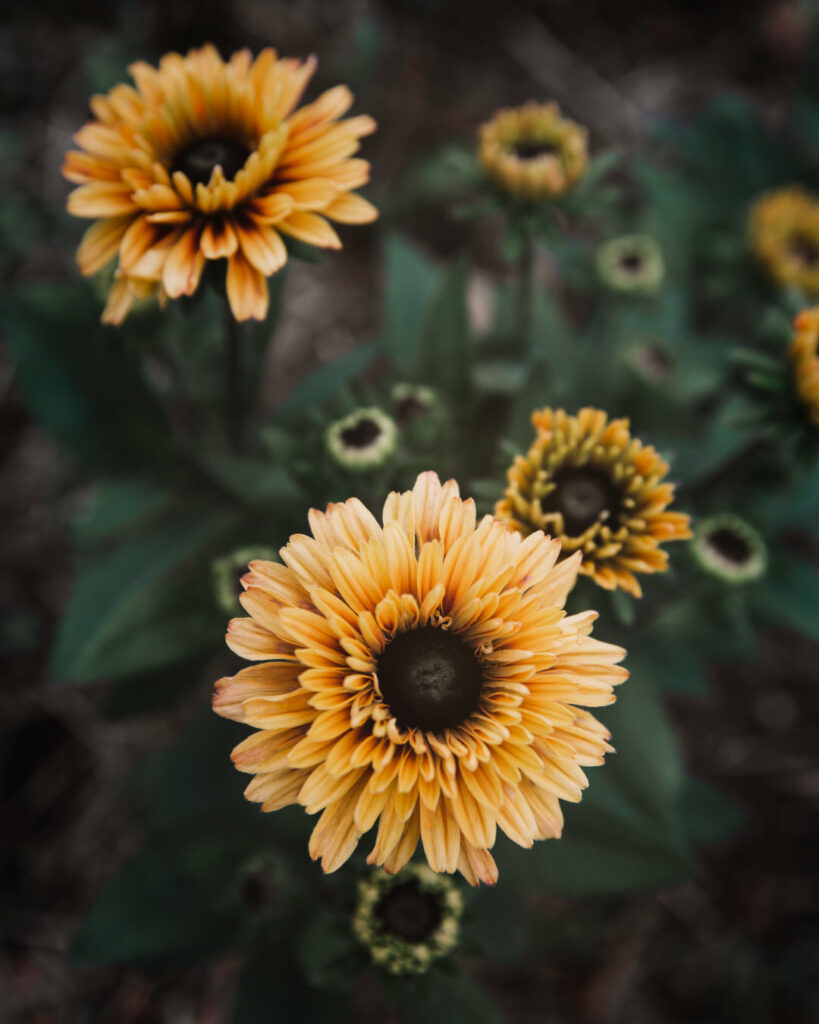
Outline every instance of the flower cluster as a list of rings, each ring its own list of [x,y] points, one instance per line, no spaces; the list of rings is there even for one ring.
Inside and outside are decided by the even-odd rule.
[[[341,242],[331,223],[366,223],[378,216],[374,206],[353,191],[368,182],[369,163],[354,157],[361,137],[373,132],[376,124],[368,115],[342,119],[354,100],[346,86],[333,87],[308,105],[296,109],[315,68],[315,60],[280,59],[272,48],[263,50],[254,60],[246,49],[224,61],[210,44],[183,56],[173,53],[164,56],[156,69],[141,61],[130,67],[135,86],[122,84],[90,101],[94,118],[74,136],[78,149],[67,154],[63,174],[78,186],[68,198],[69,213],[96,221],[85,234],[76,256],[83,274],[93,275],[116,258],[116,278],[102,319],[119,324],[137,299],[157,293],[162,300],[195,293],[207,261],[227,261],[226,288],[233,316],[238,320],[265,318],[269,304],[266,278],[280,270],[287,260],[286,236],[322,248],[340,248]]]
[[[775,283],[781,286],[797,287],[809,294],[819,293],[819,201],[798,185],[762,195],[752,207],[749,219],[750,246],[760,264]]]
[[[690,537],[689,516],[667,510],[675,492],[672,484],[663,482],[669,468],[653,448],[630,436],[628,419],[609,420],[604,412],[586,407],[575,416],[548,407],[532,414],[537,437],[526,455],[518,455],[509,469],[505,496],[496,504],[495,515],[524,536],[542,530],[561,540],[564,557],[576,552],[582,559],[579,570],[607,589],[621,588],[639,597],[642,592],[635,573],[652,573],[666,569],[668,557],[659,544]]]

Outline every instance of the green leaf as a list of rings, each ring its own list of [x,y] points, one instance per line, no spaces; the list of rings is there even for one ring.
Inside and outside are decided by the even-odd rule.
[[[252,852],[246,841],[225,837],[218,840],[180,843],[177,838],[152,842],[128,861],[103,891],[83,923],[71,949],[72,961],[82,965],[132,962],[149,963],[196,959],[235,944],[240,933],[241,907],[235,889],[228,883],[236,877],[237,863]]]
[[[0,303],[0,324],[15,366],[16,384],[38,420],[55,439],[86,461],[120,466],[138,459],[156,459],[166,450],[164,421],[159,409],[145,385],[137,362],[125,351],[116,332],[99,324],[99,302],[86,284],[63,285],[28,285],[6,293]]]
[[[791,553],[779,550],[772,558],[768,574],[763,585],[755,590],[752,599],[755,609],[765,618],[800,633],[819,642],[819,568],[808,560],[804,560]]]
[[[747,819],[743,809],[724,793],[699,778],[688,777],[680,797],[680,814],[687,836],[693,846],[705,846],[728,840],[734,836],[745,826]]]
[[[445,971],[437,968],[415,979],[386,978],[384,986],[392,1003],[407,1024],[429,1024],[434,1021],[446,1021],[450,1024],[503,1024],[504,1017],[485,991],[467,974],[461,970]]]
[[[186,561],[202,551],[226,530],[230,520],[225,514],[191,520],[185,519],[156,528],[148,535],[136,537],[101,556],[91,559],[76,577],[68,607],[60,624],[51,661],[52,678],[59,682],[80,682],[94,679],[122,677],[184,657],[209,642],[214,623],[212,606],[202,602],[202,571],[187,577],[181,572]]]
[[[199,464],[220,486],[240,501],[253,504],[279,503],[304,500],[303,492],[284,467],[267,460],[221,454],[213,454],[202,457]]]
[[[385,301],[385,328],[380,341],[397,374],[415,378],[420,371],[421,347],[427,309],[439,279],[438,271],[432,262],[416,248],[398,236],[390,236],[386,243],[385,270],[386,278]]]
[[[373,361],[377,353],[377,343],[369,342],[338,358],[320,366],[299,383],[275,411],[272,418],[274,423],[291,423],[301,419],[312,409],[334,398],[341,389],[363,375]]]
[[[322,909],[314,913],[298,937],[296,944],[297,956],[307,980],[314,987],[329,990],[342,990],[348,988],[355,977],[367,963],[360,945],[353,936],[349,916]]]
[[[74,524],[74,541],[81,548],[106,541],[122,530],[135,528],[172,507],[174,494],[149,479],[134,477],[123,477],[99,482],[84,508],[77,517]]]
[[[470,345],[470,335],[466,301],[467,269],[465,261],[461,260],[442,273],[437,288],[428,306],[419,348],[418,366],[421,379],[434,382],[436,387],[449,394],[452,399],[462,401],[469,389]]]

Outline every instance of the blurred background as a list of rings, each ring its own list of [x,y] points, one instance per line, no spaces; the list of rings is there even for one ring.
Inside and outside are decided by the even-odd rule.
[[[480,319],[486,279],[501,273],[495,221],[458,218],[424,196],[423,159],[453,141],[470,145],[476,127],[500,106],[554,97],[569,116],[589,126],[592,153],[614,148],[627,155],[654,146],[658,125],[694,119],[715,95],[745,96],[766,124],[783,119],[808,71],[815,5],[795,0],[751,0],[730,4],[691,0],[579,0],[448,2],[441,0],[224,0],[220,3],[94,0],[79,4],[7,0],[0,29],[0,273],[4,284],[74,278],[77,225],[62,211],[69,187],[58,172],[74,131],[86,120],[88,96],[124,79],[127,64],[212,40],[224,55],[243,47],[320,57],[312,95],[340,80],[356,92],[355,112],[371,112],[380,128],[364,149],[373,166],[371,195],[390,222],[433,258],[470,254],[472,315]],[[654,891],[602,896],[538,895],[539,942],[510,960],[476,956],[472,972],[510,1022],[670,1024],[689,1022],[819,1022],[813,982],[819,957],[819,881],[817,874],[819,779],[819,646],[775,627],[760,638],[760,657],[742,668],[711,664],[706,693],[665,696],[687,769],[730,795],[738,821],[733,837],[700,853],[688,879]],[[0,353],[0,650],[4,661],[0,699],[1,781],[0,1018],[14,1024],[215,1024],[227,1021],[240,960],[235,954],[157,969],[131,964],[78,968],[66,954],[94,898],[140,841],[140,823],[122,794],[124,780],[136,761],[174,736],[210,687],[207,679],[173,709],[118,710],[103,681],[71,687],[49,685],[50,644],[70,591],[69,534],[83,491],[72,468],[26,410],[5,348]],[[311,369],[352,349],[379,330],[381,273],[374,231],[345,236],[345,259],[293,265],[287,285],[287,311],[266,370],[263,404],[272,411]],[[382,1022],[401,1019],[365,982],[353,995],[356,1020]]]

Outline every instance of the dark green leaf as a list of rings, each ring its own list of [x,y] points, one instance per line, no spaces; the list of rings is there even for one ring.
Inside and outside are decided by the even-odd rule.
[[[427,308],[434,293],[438,280],[438,272],[433,263],[417,249],[399,236],[391,236],[386,243],[385,272],[386,276],[385,325],[381,343],[397,374],[416,378],[420,368],[420,349]]]
[[[418,363],[421,378],[433,383],[455,400],[463,401],[469,389],[470,343],[469,326],[466,303],[467,269],[465,261],[459,261],[442,274],[436,291],[429,304],[420,343]]]
[[[276,410],[273,416],[273,423],[286,423],[300,420],[311,410],[334,398],[341,389],[363,375],[373,361],[377,353],[377,346],[375,342],[369,342],[338,358],[320,366],[299,383]]]

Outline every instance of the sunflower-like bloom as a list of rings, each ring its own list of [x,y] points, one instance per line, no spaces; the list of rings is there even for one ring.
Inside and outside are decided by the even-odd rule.
[[[802,312],[794,320],[794,333],[789,352],[793,373],[794,388],[799,399],[806,406],[810,419],[814,425],[819,426],[819,306]]]
[[[357,906],[353,918],[353,932],[362,944],[367,947],[374,962],[392,974],[420,974],[425,972],[433,962],[449,954],[457,944],[463,907],[463,896],[452,881],[433,872],[425,865],[413,864],[408,866],[397,876],[379,870],[359,884]]]
[[[553,101],[542,104],[531,101],[519,107],[501,109],[479,129],[478,159],[485,172],[509,195],[528,202],[536,202],[557,197],[569,190],[582,177],[588,162],[588,134],[585,128],[568,119],[561,117],[559,107]]]
[[[597,253],[598,272],[604,285],[612,291],[628,294],[650,294],[656,291],[662,283],[665,271],[662,250],[655,239],[646,235],[628,235],[611,239],[601,245]]]
[[[92,275],[117,257],[117,278],[102,319],[119,324],[138,297],[158,292],[161,298],[194,294],[207,260],[227,260],[226,288],[235,319],[264,318],[268,307],[267,277],[277,272],[288,260],[283,234],[317,247],[340,248],[341,243],[330,222],[365,223],[378,216],[374,206],[351,191],[368,182],[369,163],[353,157],[361,137],[374,131],[375,122],[367,115],[341,120],[354,97],[344,85],[332,88],[310,104],[296,109],[315,67],[315,60],[279,59],[273,49],[264,49],[254,61],[246,49],[223,61],[214,47],[209,45],[182,56],[173,52],[162,58],[157,69],[141,61],[129,68],[136,88],[124,83],[90,101],[94,118],[74,136],[79,149],[68,153],[62,170],[67,179],[79,185],[68,197],[69,213],[96,221],[82,238],[77,257],[82,274]]]
[[[752,208],[749,219],[749,234],[752,251],[771,279],[782,287],[795,286],[810,294],[819,293],[819,200],[797,185],[766,194],[757,200]]]
[[[628,419],[609,420],[603,411],[585,407],[575,416],[547,407],[531,415],[537,436],[526,456],[518,455],[508,471],[505,495],[497,504],[494,515],[525,536],[541,529],[562,540],[564,558],[574,551],[583,557],[579,570],[607,590],[622,589],[639,598],[643,594],[635,573],[651,573],[667,569],[668,556],[658,545],[667,541],[690,538],[689,516],[666,510],[674,495],[674,485],[662,482],[669,468],[653,448],[631,437]]]
[[[498,827],[522,847],[562,833],[561,799],[578,801],[587,782],[581,766],[602,764],[610,734],[583,706],[602,706],[614,700],[612,687],[628,675],[619,665],[624,650],[590,637],[595,611],[566,617],[563,606],[579,567],[579,554],[558,563],[560,543],[537,532],[524,539],[488,515],[477,524],[474,501],[460,499],[457,484],[426,471],[409,492],[389,494],[383,509],[383,526],[357,498],[308,514],[313,536],[295,535],[281,551],[282,564],[254,561],[243,581],[242,605],[250,617],[231,620],[226,642],[241,657],[260,662],[216,683],[214,710],[258,730],[232,751],[236,767],[255,776],[244,793],[268,812],[296,802],[319,816],[308,849],[328,873],[347,861],[362,835],[379,823],[369,862],[396,873],[409,861],[420,839],[430,868],[439,872],[460,871],[471,884],[496,881],[497,869],[490,852]]]

